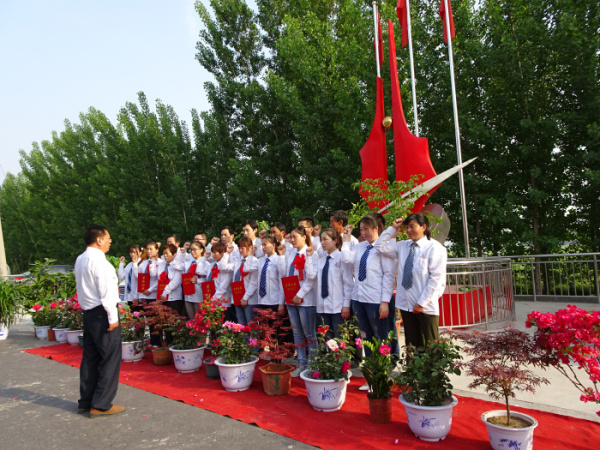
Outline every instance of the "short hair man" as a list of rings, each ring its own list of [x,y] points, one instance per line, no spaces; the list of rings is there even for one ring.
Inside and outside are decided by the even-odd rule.
[[[80,370],[80,396],[78,407],[78,414],[89,413],[91,418],[123,412],[125,407],[112,404],[117,391],[121,361],[121,328],[119,322],[117,303],[119,301],[118,280],[114,267],[109,263],[105,255],[111,246],[111,238],[106,226],[95,225],[85,230],[84,239],[87,249],[77,259],[74,268],[78,300],[83,312],[84,333],[83,344],[83,355]]]

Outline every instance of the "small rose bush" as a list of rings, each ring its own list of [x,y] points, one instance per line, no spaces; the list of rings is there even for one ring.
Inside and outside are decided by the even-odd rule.
[[[223,357],[226,364],[238,364],[250,362],[255,353],[256,342],[256,338],[252,337],[252,328],[235,322],[228,321],[223,323],[221,332],[218,338],[220,346],[218,353],[219,357]]]
[[[351,334],[356,327],[352,321],[346,321],[341,328],[341,338],[328,338],[329,326],[318,327],[317,336],[318,343],[316,352],[309,361],[308,366],[308,376],[314,379],[332,380],[349,379],[350,369],[351,365],[350,361],[355,351],[354,347],[348,345]]]

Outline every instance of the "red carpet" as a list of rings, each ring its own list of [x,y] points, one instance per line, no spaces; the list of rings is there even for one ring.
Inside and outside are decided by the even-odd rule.
[[[444,441],[437,443],[427,443],[419,440],[409,431],[403,406],[395,399],[393,408],[393,422],[384,425],[370,422],[366,393],[357,389],[365,380],[353,378],[349,386],[345,404],[339,412],[325,413],[314,410],[308,403],[303,381],[299,378],[293,379],[291,394],[284,397],[271,397],[264,394],[260,372],[256,370],[253,384],[248,391],[233,393],[225,391],[218,380],[208,380],[203,367],[198,373],[180,374],[171,366],[159,367],[154,365],[150,354],[146,354],[144,360],[134,363],[122,363],[120,381],[125,384],[242,421],[255,424],[262,428],[308,444],[324,448],[350,448],[373,449],[388,447],[404,448],[489,449],[486,427],[480,419],[482,412],[493,409],[504,409],[501,404],[465,397],[459,397],[459,404],[454,408],[451,432]],[[539,449],[585,449],[598,448],[598,437],[600,433],[600,423],[544,412],[515,407],[514,409],[534,416],[540,424],[535,431],[534,446]],[[32,354],[42,356],[75,367],[79,367],[82,351],[78,346],[58,345],[25,350]]]

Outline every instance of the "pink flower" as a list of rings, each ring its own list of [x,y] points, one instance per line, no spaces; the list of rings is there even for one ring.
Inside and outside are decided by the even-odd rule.
[[[52,309],[57,307],[58,306],[56,302],[53,302],[49,305],[51,309],[52,307]]]
[[[255,338],[250,338],[249,341],[249,346],[253,347],[257,346],[257,339]]]
[[[355,344],[357,348],[362,349],[363,345],[362,347],[362,339],[360,338],[356,338],[355,340]]]
[[[348,344],[345,342],[341,342],[340,344],[340,348],[343,349],[345,349],[346,348]]]
[[[135,311],[133,314],[133,316],[137,318],[141,316],[139,315],[141,315],[139,311]]]
[[[316,371],[312,373],[312,378],[317,379],[321,376],[321,372],[317,371]]]
[[[344,361],[341,368],[342,373],[347,373],[351,366],[349,362],[348,361]]]
[[[42,306],[38,304],[34,304],[36,305],[33,305],[32,309],[35,311],[39,311],[42,307]]]
[[[328,346],[330,350],[335,352],[336,351],[340,348],[339,347],[337,343],[334,339],[329,339],[331,340],[326,341],[326,345]]]
[[[381,354],[383,355],[387,355],[390,354],[391,348],[386,344],[382,345],[381,345],[379,349]]]

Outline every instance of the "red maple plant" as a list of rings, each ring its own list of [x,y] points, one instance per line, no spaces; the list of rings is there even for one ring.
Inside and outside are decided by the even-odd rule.
[[[542,353],[535,343],[533,336],[508,324],[501,331],[493,332],[483,332],[477,331],[452,333],[455,338],[462,340],[466,344],[462,349],[467,355],[474,357],[468,361],[462,361],[457,364],[468,375],[475,378],[469,385],[469,389],[484,385],[486,393],[493,399],[499,401],[504,400],[507,413],[506,420],[507,426],[510,421],[510,409],[509,402],[510,398],[515,398],[515,391],[528,391],[534,393],[536,388],[542,384],[549,384],[548,380],[535,374],[528,366],[545,367]]]
[[[257,309],[253,310],[255,314],[254,319],[249,325],[258,331],[258,346],[260,350],[259,358],[264,359],[268,358],[273,362],[279,362],[294,355],[296,347],[294,343],[288,342],[284,342],[284,337],[291,331],[291,326],[283,326],[284,317],[278,313],[269,309]]]

